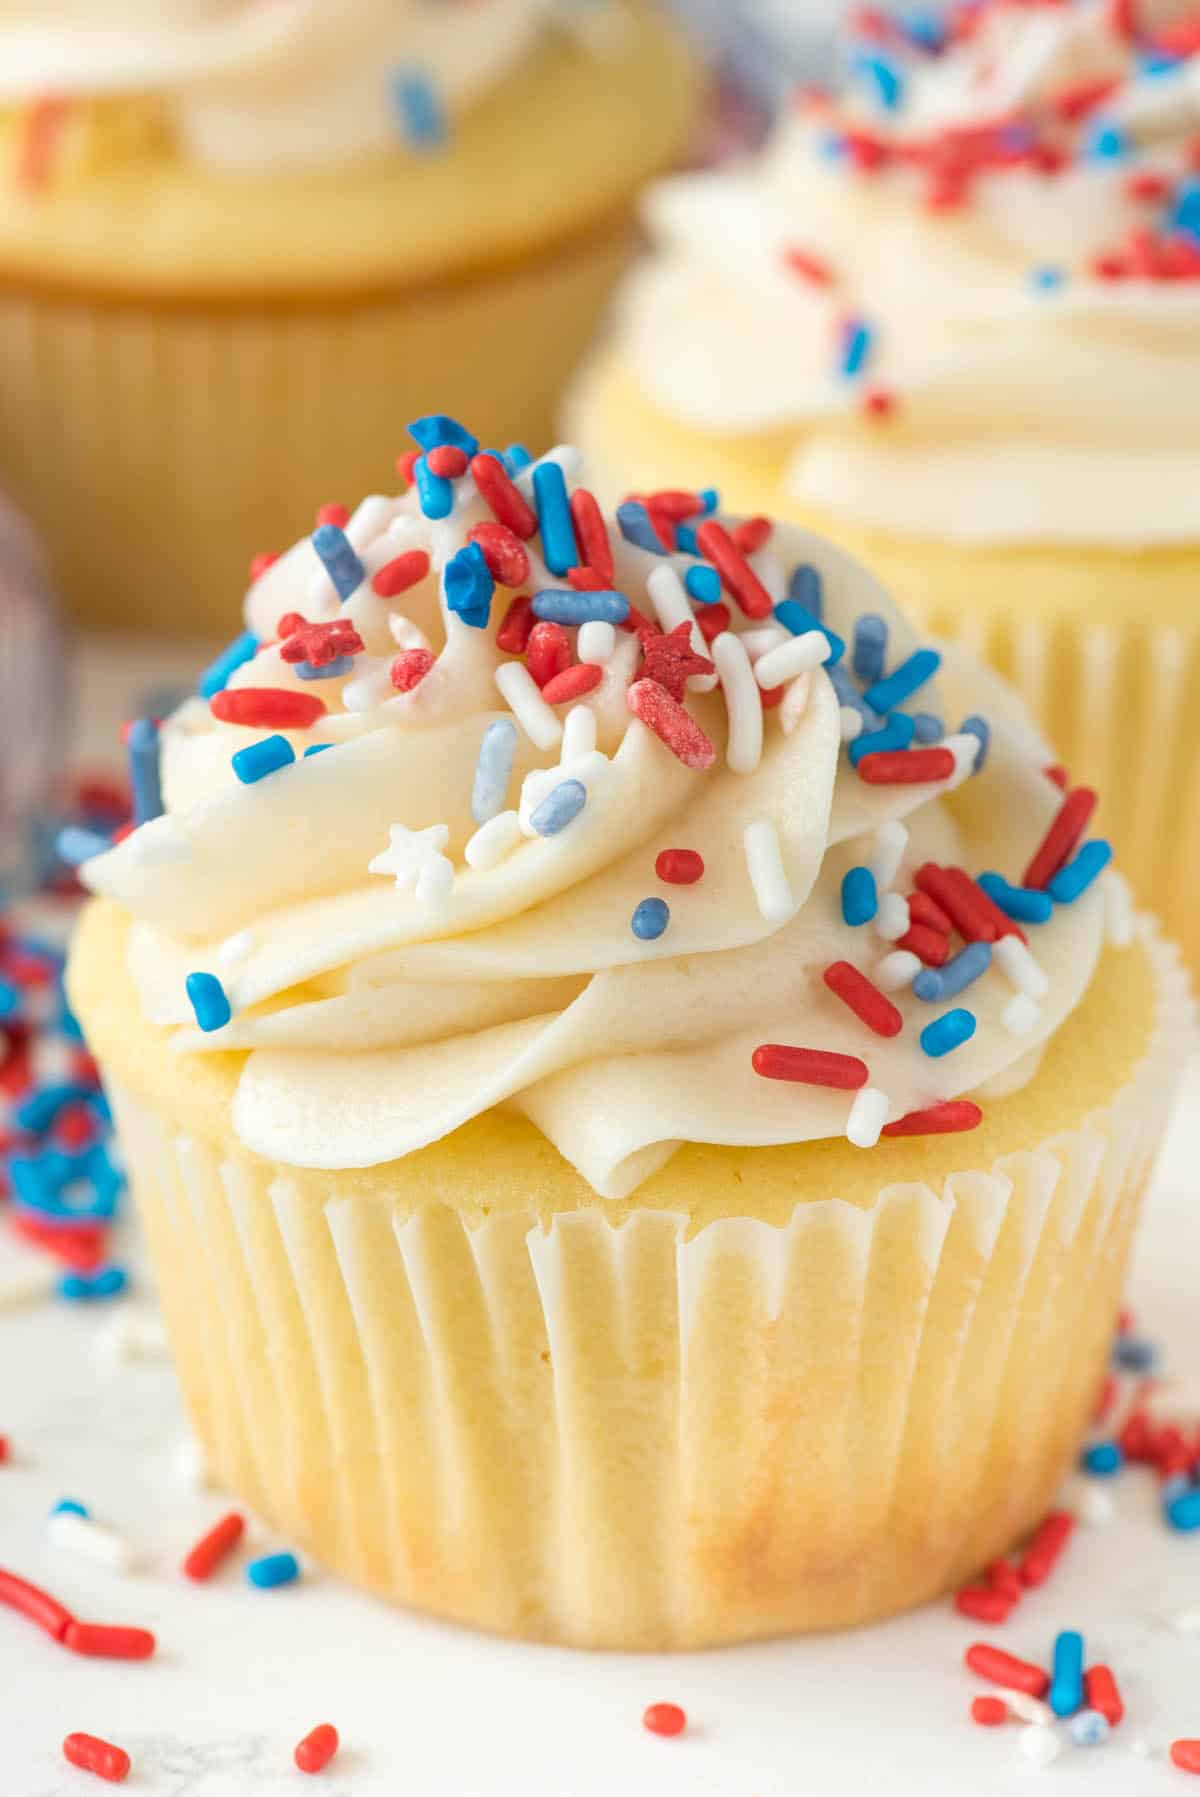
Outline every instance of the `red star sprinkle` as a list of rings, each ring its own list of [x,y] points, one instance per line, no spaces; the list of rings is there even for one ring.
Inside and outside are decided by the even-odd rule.
[[[691,625],[684,621],[668,634],[644,632],[641,639],[645,658],[643,677],[656,681],[677,701],[683,701],[688,677],[715,673],[715,666],[712,661],[695,653],[691,646]]]
[[[308,623],[302,620],[285,634],[280,650],[282,660],[292,664],[306,662],[313,667],[325,666],[344,655],[354,655],[362,652],[365,646],[360,634],[348,619],[337,619],[324,623]],[[279,623],[293,623],[294,615]]]

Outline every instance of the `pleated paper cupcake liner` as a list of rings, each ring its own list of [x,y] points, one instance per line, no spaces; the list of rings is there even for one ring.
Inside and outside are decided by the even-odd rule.
[[[524,1214],[494,1214],[472,1229],[454,1210],[339,1195],[339,1177],[297,1174],[186,1134],[117,1085],[117,1114],[193,1422],[215,1476],[286,1539],[329,1568],[399,1603],[493,1631],[590,1647],[687,1648],[865,1621],[923,1601],[960,1581],[1037,1522],[1078,1447],[1107,1357],[1134,1223],[1165,1125],[1192,1011],[1177,956],[1143,923],[1140,937],[1157,986],[1157,1023],[1131,1082],[1075,1130],[944,1182],[885,1187],[868,1209],[831,1199],[800,1203],[784,1229],[735,1215],[689,1234],[680,1215],[642,1210],[616,1226],[601,1207],[561,1214],[545,1229]]]

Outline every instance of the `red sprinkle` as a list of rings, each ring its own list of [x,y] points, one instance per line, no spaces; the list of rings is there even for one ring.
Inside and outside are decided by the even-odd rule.
[[[965,1664],[970,1670],[1003,1688],[1021,1691],[1040,1699],[1047,1693],[1051,1682],[1049,1676],[1042,1668],[1019,1659],[998,1648],[985,1643],[975,1643],[965,1651]]]
[[[682,1708],[672,1703],[659,1702],[648,1706],[643,1714],[643,1725],[648,1731],[664,1737],[674,1737],[682,1733],[686,1726],[686,1714]]]
[[[33,101],[26,115],[15,177],[19,184],[30,189],[42,188],[49,179],[61,134],[70,110],[70,102],[62,96],[46,95]]]
[[[920,925],[943,935],[950,935],[953,925],[951,917],[925,891],[917,891],[910,894],[908,898],[910,924]]]
[[[589,566],[577,566],[567,571],[566,579],[570,587],[578,591],[606,591],[612,588],[612,579],[606,579],[594,569]],[[622,627],[631,628],[627,620]]]
[[[63,1754],[67,1761],[78,1769],[90,1772],[109,1782],[123,1782],[131,1768],[131,1758],[125,1750],[86,1733],[76,1732],[68,1735],[63,1742]]]
[[[539,688],[545,687],[550,680],[571,666],[572,654],[570,641],[563,627],[557,623],[545,620],[534,623],[526,646],[526,664],[532,677]]]
[[[1003,1596],[1013,1603],[1019,1602],[1023,1594],[1023,1588],[1018,1571],[1007,1559],[1000,1558],[990,1563],[985,1569],[985,1577],[989,1589]]]
[[[7,1436],[0,1435],[0,1465],[8,1462],[10,1455],[10,1445]]]
[[[888,1038],[896,1037],[903,1029],[903,1016],[893,1002],[851,963],[842,960],[825,967],[823,978],[827,987],[848,1006],[874,1034]]]
[[[691,646],[691,625],[686,620],[666,634],[650,629],[641,634],[644,657],[644,677],[658,683],[677,701],[683,701],[688,679],[693,676],[705,676],[715,673],[715,665],[711,660],[696,653]]]
[[[318,510],[316,516],[316,523],[317,527],[328,524],[333,525],[339,528],[344,528],[350,519],[350,509],[340,504],[324,504]]]
[[[324,701],[314,695],[280,688],[243,688],[226,688],[210,699],[210,711],[218,720],[245,726],[275,729],[306,729],[327,712]]]
[[[705,733],[682,705],[654,680],[641,679],[631,685],[626,693],[629,711],[655,733],[686,767],[701,771],[712,766],[716,758],[715,747]]]
[[[5,1569],[0,1568],[0,1603],[18,1611],[57,1640],[62,1641],[68,1628],[75,1625],[70,1612],[48,1593]]]
[[[925,893],[948,915],[964,940],[993,943],[1010,934],[1016,934],[1024,941],[1024,934],[1014,922],[1004,914],[963,869],[956,867],[941,867],[932,862],[921,865],[914,879],[918,890]]]
[[[1172,1743],[1169,1751],[1172,1763],[1179,1769],[1195,1774],[1200,1774],[1200,1739],[1179,1739]]]
[[[570,509],[578,546],[587,571],[599,577],[601,584],[599,591],[611,588],[614,577],[614,567],[610,540],[600,507],[590,490],[578,487],[570,497]]]
[[[245,1526],[243,1517],[238,1512],[229,1512],[194,1545],[181,1564],[185,1576],[194,1581],[206,1581],[242,1538]]]
[[[706,642],[711,645],[717,636],[730,628],[731,614],[729,607],[722,603],[700,606],[696,614],[696,621]]]
[[[402,653],[393,660],[389,672],[392,686],[397,692],[404,693],[410,692],[428,675],[436,659],[432,652],[424,648],[416,647]]]
[[[655,869],[657,878],[665,883],[679,885],[688,885],[696,883],[703,877],[705,866],[702,856],[696,851],[685,849],[671,849],[660,852],[656,860]]]
[[[70,1620],[62,1636],[63,1644],[70,1650],[84,1656],[132,1660],[150,1658],[155,1651],[156,1641],[153,1634],[140,1628],[89,1624]]]
[[[789,246],[784,250],[783,259],[788,269],[818,287],[829,287],[835,279],[833,269],[827,261],[816,254],[798,246]]]
[[[526,580],[530,571],[529,555],[519,537],[507,526],[495,522],[476,525],[468,532],[468,541],[477,544],[482,551],[487,568],[498,583],[509,588],[516,588]]]
[[[832,1052],[767,1043],[755,1049],[752,1055],[752,1065],[756,1073],[765,1078],[843,1090],[857,1090],[866,1085],[869,1078],[868,1066],[859,1058]]]
[[[440,445],[427,452],[426,460],[430,473],[442,479],[453,480],[460,478],[467,472],[468,459],[465,453],[460,447],[453,445]]]
[[[991,1696],[980,1696],[973,1700],[970,1711],[971,1719],[979,1725],[989,1727],[1000,1726],[1007,1722],[1009,1715],[1008,1707],[1002,1698]]]
[[[249,579],[251,584],[256,583],[269,568],[279,559],[277,553],[271,552],[260,552],[252,558],[249,568]]]
[[[862,408],[866,415],[877,420],[887,420],[893,416],[897,408],[897,398],[892,390],[873,386],[865,392],[862,399]]]
[[[1085,1707],[1098,1711],[1112,1727],[1118,1726],[1125,1714],[1124,1705],[1112,1671],[1108,1666],[1101,1664],[1087,1669],[1084,1674]]]
[[[320,668],[343,656],[352,656],[363,652],[365,645],[361,635],[348,618],[341,617],[328,622],[310,624],[295,614],[290,614],[280,620],[279,633],[283,640],[280,649],[281,660],[290,664],[306,662],[313,668]]]
[[[1091,1420],[1095,1424],[1103,1423],[1110,1414],[1116,1401],[1119,1389],[1119,1383],[1115,1375],[1110,1373],[1105,1375],[1100,1388]]]
[[[26,1239],[33,1242],[61,1263],[78,1272],[85,1273],[95,1271],[105,1257],[106,1245],[104,1227],[93,1224],[51,1224],[29,1214],[14,1212],[9,1220],[14,1231]]]
[[[696,492],[679,489],[660,489],[646,496],[645,503],[648,510],[657,512],[676,523],[698,515],[704,511],[704,502]]]
[[[415,586],[427,576],[430,570],[430,558],[425,550],[411,550],[400,555],[380,568],[372,578],[372,588],[377,595],[384,598],[393,598]]]
[[[603,668],[592,664],[578,664],[567,669],[548,680],[542,688],[542,696],[549,705],[557,705],[581,698],[596,688],[603,678]]]
[[[520,655],[525,653],[535,621],[531,596],[523,595],[513,601],[506,612],[497,634],[497,646],[506,653]]]
[[[1068,792],[1061,807],[1026,870],[1022,882],[1026,887],[1045,888],[1071,855],[1087,827],[1096,806],[1096,792],[1088,787],[1078,787]]]
[[[1066,1547],[1075,1528],[1075,1519],[1069,1512],[1055,1511],[1048,1514],[1039,1526],[1020,1559],[1019,1570],[1022,1582],[1026,1587],[1037,1587],[1046,1582]]]
[[[757,515],[737,525],[732,535],[732,539],[738,551],[747,556],[756,552],[768,543],[774,527],[766,516]]]
[[[299,1742],[294,1751],[294,1761],[299,1770],[308,1774],[317,1774],[328,1765],[338,1751],[339,1739],[337,1731],[331,1724],[325,1723],[317,1726]]]
[[[941,1103],[923,1110],[915,1111],[885,1126],[881,1134],[887,1137],[913,1137],[967,1132],[979,1126],[983,1117],[982,1109],[972,1101],[956,1100]]]
[[[396,459],[396,464],[397,471],[408,486],[413,484],[415,476],[415,465],[424,452],[417,448],[405,452]]]
[[[949,943],[945,935],[925,924],[915,924],[897,942],[896,947],[914,953],[926,966],[941,967],[949,958]]]
[[[917,784],[944,780],[954,775],[956,764],[953,752],[943,747],[928,747],[915,750],[881,751],[864,756],[857,765],[858,776],[869,784]]]
[[[781,704],[786,689],[783,685],[767,689],[760,689],[760,701],[764,712],[774,709]]]
[[[497,457],[487,454],[478,454],[470,461],[470,471],[481,496],[498,522],[505,525],[524,541],[531,539],[538,531],[537,515],[514,483]]]
[[[1013,1602],[998,1592],[984,1587],[973,1586],[964,1588],[957,1593],[954,1600],[956,1611],[972,1619],[990,1624],[998,1624],[1005,1621],[1013,1608]]]
[[[698,549],[718,569],[725,587],[748,617],[755,619],[770,617],[773,613],[773,602],[770,595],[722,525],[717,520],[709,519],[698,527],[696,534]]]

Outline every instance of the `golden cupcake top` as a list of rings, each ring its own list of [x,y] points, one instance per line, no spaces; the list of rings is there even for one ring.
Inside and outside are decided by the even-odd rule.
[[[1104,936],[1109,847],[1086,839],[1095,795],[1068,791],[1015,698],[970,658],[921,643],[869,574],[832,545],[795,528],[722,516],[716,493],[641,494],[605,515],[574,452],[489,451],[452,418],[416,420],[406,493],[325,509],[316,529],[280,557],[260,557],[246,603],[247,628],[162,729],[144,719],[129,732],[139,827],[83,867],[85,883],[133,913],[130,967],[150,1021],[174,1030],[178,1052],[237,1051],[242,1061],[232,1123],[247,1147],[284,1163],[320,1168],[371,1167],[408,1155],[498,1105],[524,1112],[602,1196],[625,1197],[686,1142],[761,1145],[972,1128],[988,1098],[1033,1077],[1041,1050],[1086,991]]]

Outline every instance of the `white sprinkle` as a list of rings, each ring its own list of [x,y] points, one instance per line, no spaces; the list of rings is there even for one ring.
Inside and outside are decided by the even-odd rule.
[[[588,705],[580,704],[574,706],[568,711],[564,720],[560,761],[565,764],[596,750],[597,734],[597,721],[595,712]]]
[[[1116,1513],[1115,1501],[1111,1493],[1093,1478],[1082,1482],[1071,1507],[1081,1523],[1087,1526],[1104,1526],[1113,1521]]]
[[[1026,945],[1015,935],[1010,934],[1000,939],[993,947],[994,957],[1010,984],[1019,992],[1036,1001],[1045,997],[1049,990],[1049,979]]]
[[[876,831],[867,864],[875,879],[877,891],[881,894],[889,890],[895,883],[909,840],[908,829],[898,820],[888,820]]]
[[[839,709],[840,736],[843,743],[854,741],[863,733],[864,721],[861,713],[853,707],[844,706]]]
[[[466,843],[464,853],[467,864],[474,869],[486,871],[496,866],[512,852],[521,840],[522,835],[518,812],[508,809],[494,817],[478,829]]]
[[[169,1357],[169,1347],[165,1329],[159,1315],[148,1311],[140,1314],[132,1308],[127,1307],[113,1314],[97,1331],[96,1346],[106,1358],[121,1363],[164,1360]]]
[[[750,773],[757,769],[761,761],[763,738],[763,710],[754,674],[744,648],[733,633],[725,630],[714,640],[710,651],[719,675],[724,693],[729,721],[726,760],[731,772]]]
[[[203,1450],[197,1438],[188,1434],[180,1439],[172,1454],[172,1476],[178,1484],[195,1491],[204,1491],[212,1488],[213,1483]]]
[[[1114,869],[1109,869],[1103,874],[1101,882],[1105,905],[1105,919],[1108,938],[1112,945],[1118,948],[1126,948],[1132,943],[1134,932],[1134,907],[1130,885],[1124,875]]]
[[[1186,1636],[1200,1635],[1200,1607],[1193,1607],[1178,1613],[1173,1619],[1172,1626],[1178,1634]]]
[[[897,941],[908,933],[911,923],[909,901],[899,893],[885,891],[878,901],[878,908],[874,922],[876,933],[885,941]]]
[[[427,636],[412,620],[400,613],[389,612],[388,619],[389,630],[396,645],[402,650],[418,648],[431,652],[431,645]]]
[[[1052,1729],[1035,1725],[1023,1728],[1019,1738],[1020,1750],[1024,1757],[1039,1767],[1048,1767],[1060,1757],[1063,1749],[1058,1734]]]
[[[946,737],[939,746],[950,750],[955,760],[955,771],[949,781],[955,786],[962,783],[974,770],[976,760],[982,748],[981,738],[971,733],[961,733]]]
[[[360,502],[345,527],[345,534],[352,547],[360,553],[386,531],[391,521],[396,501],[383,495],[369,495]]]
[[[758,686],[765,691],[771,690],[804,673],[809,673],[826,662],[831,654],[831,643],[823,631],[808,631],[769,651],[757,661],[754,671]]]
[[[897,950],[884,957],[875,969],[874,978],[875,984],[886,993],[893,993],[911,985],[923,965],[919,958],[909,951]]]
[[[51,1514],[48,1525],[50,1536],[57,1546],[123,1572],[131,1572],[138,1565],[138,1555],[132,1546],[114,1531],[92,1520],[70,1511],[62,1511]]]
[[[255,942],[255,937],[252,929],[247,928],[230,936],[217,948],[217,962],[223,966],[231,966],[243,960],[252,952]]]
[[[546,703],[526,666],[517,660],[499,665],[494,674],[495,684],[505,699],[518,723],[536,747],[545,750],[557,747],[562,737],[562,723],[555,711]]]
[[[773,821],[762,819],[745,826],[743,837],[747,867],[761,915],[769,921],[781,922],[789,920],[795,913],[795,903],[784,865],[777,829]]]
[[[779,710],[779,715],[782,729],[785,735],[790,735],[806,712],[811,694],[812,676],[805,673],[786,685]]]
[[[647,579],[647,590],[663,631],[670,632],[686,621],[690,626],[690,643],[694,653],[708,659],[708,651],[682,580],[673,565],[663,564],[654,569]],[[706,692],[715,689],[718,675],[690,675],[687,684],[688,690]]]
[[[1154,1756],[1157,1750],[1153,1743],[1143,1736],[1136,1736],[1128,1741],[1128,1751],[1139,1758],[1147,1759]]]
[[[791,633],[781,625],[770,624],[751,628],[738,633],[739,638],[753,664],[765,654],[794,640]]]
[[[613,625],[603,620],[590,620],[580,627],[577,640],[578,659],[583,664],[604,665],[613,657],[616,644],[616,631]]]
[[[1018,993],[1006,1005],[1002,1013],[1003,1027],[1011,1034],[1018,1037],[1028,1035],[1037,1027],[1042,1014],[1040,1006],[1027,993]]]
[[[869,1149],[877,1145],[883,1128],[888,1119],[890,1105],[887,1093],[867,1085],[858,1091],[852,1104],[846,1127],[846,1135],[849,1142],[858,1148]]]
[[[1028,1693],[1006,1689],[994,1689],[992,1694],[1001,1698],[1013,1714],[1022,1721],[1040,1727],[1052,1727],[1056,1720],[1053,1712],[1047,1704]]]

